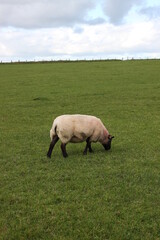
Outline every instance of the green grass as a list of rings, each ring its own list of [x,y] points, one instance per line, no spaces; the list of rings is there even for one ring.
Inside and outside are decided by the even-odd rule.
[[[160,157],[159,153],[160,145],[160,61],[148,60],[144,61],[113,61],[64,63],[14,64],[0,64],[0,100],[1,104],[0,119],[0,239],[11,240],[26,239],[83,240],[103,240],[160,239]],[[45,158],[50,143],[49,132],[53,119],[57,116],[66,113],[78,113],[99,116],[111,134],[115,136],[113,140],[111,151],[106,152],[99,143],[93,145],[94,153],[83,156],[84,144],[67,144],[68,159],[63,159],[60,149],[60,141],[55,147],[51,159]]]

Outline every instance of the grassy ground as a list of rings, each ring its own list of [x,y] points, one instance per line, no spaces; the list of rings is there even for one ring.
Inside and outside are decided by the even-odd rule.
[[[159,156],[160,130],[160,61],[119,61],[35,64],[0,64],[0,100],[1,104],[0,123],[0,239],[37,239],[74,240],[99,239],[103,240],[160,239],[160,160]],[[67,145],[68,159],[63,159],[60,149],[59,141],[55,148],[51,159],[45,158],[50,143],[49,132],[53,119],[57,116],[66,113],[77,113],[95,115],[101,118],[109,131],[114,137],[111,151],[106,152],[99,143],[93,145],[94,154],[82,155],[85,144],[71,144]]]

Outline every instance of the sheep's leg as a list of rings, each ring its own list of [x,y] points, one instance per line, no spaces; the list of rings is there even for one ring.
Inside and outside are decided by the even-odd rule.
[[[89,144],[89,152],[92,153],[93,151],[91,147],[91,141]]]
[[[65,143],[61,143],[61,147],[62,153],[64,158],[68,157],[68,155],[66,151],[66,144]]]
[[[54,136],[50,144],[49,151],[48,149],[47,157],[51,158],[51,156],[53,149],[55,145],[59,139],[60,138],[56,135],[57,136]]]
[[[93,152],[92,151],[91,145],[90,138],[87,138],[86,142],[86,146],[83,153],[85,155],[87,155],[87,150],[89,147],[89,152]]]

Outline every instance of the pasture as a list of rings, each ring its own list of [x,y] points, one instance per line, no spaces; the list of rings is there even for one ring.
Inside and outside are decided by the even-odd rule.
[[[77,62],[0,64],[0,100],[1,106],[0,119],[0,239],[8,240],[29,239],[80,240],[103,240],[160,239],[160,107],[160,60],[134,60],[132,61],[111,61]],[[46,158],[46,154],[50,143],[49,132],[54,118],[59,115],[77,113],[99,116],[111,134],[115,136],[112,143],[112,149],[106,152],[100,144],[93,144],[93,153],[89,153],[85,156],[82,154],[86,144],[67,144],[68,159],[63,158],[60,149],[60,141],[54,148],[51,159]]]

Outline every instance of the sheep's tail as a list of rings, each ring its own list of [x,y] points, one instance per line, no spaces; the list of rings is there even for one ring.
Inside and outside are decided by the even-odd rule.
[[[54,122],[53,125],[50,131],[50,135],[51,141],[55,135],[57,135],[56,131],[57,127],[57,126]]]

